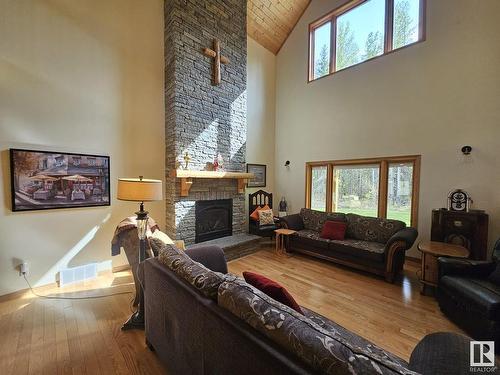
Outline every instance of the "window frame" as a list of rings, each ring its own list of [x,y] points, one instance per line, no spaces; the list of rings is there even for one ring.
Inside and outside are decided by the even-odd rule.
[[[332,174],[333,170],[331,166],[326,162],[313,162],[309,163],[306,163],[306,202],[305,207],[310,209],[312,200],[312,171],[314,167],[327,167],[326,193],[326,211],[328,212],[329,209],[331,209],[331,198],[332,192],[331,190],[332,186],[330,182],[332,181]]]
[[[334,170],[335,166],[379,165],[378,217],[383,218],[387,218],[388,200],[388,184],[389,168],[390,164],[409,163],[413,164],[412,179],[412,191],[411,214],[410,226],[414,227],[418,226],[419,191],[420,185],[420,175],[421,155],[408,155],[406,156],[398,156],[371,158],[340,160],[322,161],[306,162],[305,208],[311,208],[311,202],[312,172],[313,167],[327,166],[326,208],[326,212],[334,212],[333,192],[334,180]]]
[[[422,42],[426,40],[426,6],[427,0],[419,0],[419,18],[418,25],[419,29],[417,41],[395,49],[393,49],[394,0],[385,0],[385,17],[384,40],[384,51],[381,55],[375,56],[337,71],[335,66],[336,62],[336,50],[337,18],[355,8],[362,5],[369,0],[350,0],[321,17],[310,23],[308,29],[309,34],[308,47],[308,84],[319,79],[330,76],[337,73],[376,59]],[[331,21],[330,50],[330,66],[329,73],[314,79],[314,55],[315,51],[314,34],[315,30]]]

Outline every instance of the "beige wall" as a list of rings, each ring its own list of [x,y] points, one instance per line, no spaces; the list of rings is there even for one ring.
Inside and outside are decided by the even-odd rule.
[[[310,22],[339,5],[343,1],[313,1],[279,53],[277,60],[276,165],[282,165],[287,158],[291,160],[291,169],[278,168],[276,172],[276,191],[289,197],[292,211],[298,211],[305,203],[305,161],[415,154],[422,154],[420,194],[419,229],[422,239],[429,238],[431,208],[445,207],[447,193],[454,188],[462,188],[471,193],[475,208],[484,209],[490,214],[490,243],[500,235],[500,140],[500,76],[497,71],[500,64],[500,27],[498,21],[500,0],[441,0],[427,2],[427,41],[312,83],[306,84],[308,37],[307,27]],[[471,163],[464,163],[459,148],[469,143],[473,148]],[[409,255],[418,256],[414,248]]]
[[[248,127],[247,134],[246,157],[247,163],[267,165],[267,186],[263,188],[252,188],[246,190],[246,209],[248,212],[248,194],[252,193],[260,189],[274,193],[275,167],[274,169],[275,151],[275,86],[276,64],[276,56],[267,50],[248,36],[247,49],[248,53],[247,62],[247,121]],[[274,195],[274,208],[278,209],[279,196]]]
[[[14,268],[20,259],[29,262],[31,267],[30,281],[36,285],[53,282],[58,269],[98,261],[102,268],[110,268],[110,243],[116,223],[138,209],[134,203],[119,202],[115,198],[117,176],[144,176],[162,179],[164,167],[163,54],[163,2],[159,0],[95,0],[75,1],[53,0],[0,0],[0,150],[1,154],[0,215],[0,295],[27,287]],[[111,156],[111,187],[113,199],[111,207],[72,209],[16,213],[10,211],[10,182],[7,150],[12,147],[101,154]],[[163,228],[164,211],[163,202],[146,205],[151,214]],[[124,256],[113,257],[113,266],[126,263]]]

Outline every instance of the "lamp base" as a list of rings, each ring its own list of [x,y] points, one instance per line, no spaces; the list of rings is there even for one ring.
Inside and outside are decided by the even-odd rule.
[[[139,300],[138,309],[124,324],[121,329],[123,330],[138,329],[145,330],[145,318],[143,285],[140,279],[140,275],[138,273],[137,277],[140,285],[136,285],[139,295]],[[146,236],[148,216],[148,212],[144,210],[144,205],[141,201],[140,207],[140,211],[136,212],[137,218],[137,227],[139,238],[139,265],[145,261],[146,257]],[[139,271],[139,267],[137,267],[137,272]]]
[[[133,329],[139,329],[144,330],[145,328],[145,321],[144,316],[141,312],[140,310],[131,315],[131,316],[123,325],[121,329],[122,331]]]

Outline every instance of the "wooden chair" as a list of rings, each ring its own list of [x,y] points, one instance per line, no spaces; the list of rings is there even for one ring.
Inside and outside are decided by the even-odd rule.
[[[272,203],[272,193],[269,193],[262,190],[258,190],[258,191],[249,195],[249,215],[258,207],[262,207],[267,204],[271,209],[273,208]],[[261,225],[257,222],[253,220],[249,217],[249,233],[257,235],[264,237],[268,237],[272,238],[274,235],[274,230],[278,229],[278,225],[276,223],[272,225]]]

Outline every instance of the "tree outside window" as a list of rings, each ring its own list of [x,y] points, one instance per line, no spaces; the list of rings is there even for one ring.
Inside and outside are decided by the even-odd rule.
[[[334,11],[329,15],[323,17],[318,25],[310,24],[312,51],[310,63],[310,80],[313,80],[385,54],[423,39],[423,33],[421,29],[423,14],[422,10],[423,4],[426,0],[368,0],[360,3],[352,2],[352,8],[347,4],[348,10],[344,11],[344,5],[339,12]],[[387,12],[387,7],[393,4],[392,12]],[[390,20],[386,20],[389,14]],[[332,40],[334,45],[332,50]]]

